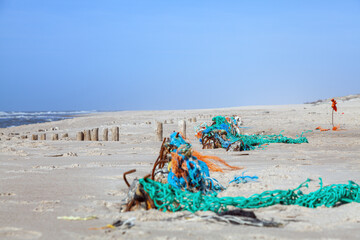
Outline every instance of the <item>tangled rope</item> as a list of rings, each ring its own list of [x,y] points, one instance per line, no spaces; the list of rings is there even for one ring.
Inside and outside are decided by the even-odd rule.
[[[192,150],[191,144],[183,138],[183,136],[179,133],[175,132],[170,135],[169,143],[167,145],[170,150],[171,156],[171,160],[168,166],[169,171],[167,179],[168,183],[177,189],[183,189],[191,191],[200,191],[204,193],[222,191],[220,190],[226,189],[215,179],[210,177],[209,170],[218,171],[222,172],[222,168],[217,165],[213,161],[219,162],[232,169],[242,169],[238,167],[231,166],[221,159],[215,156],[209,156],[203,155],[196,151]]]
[[[246,183],[250,181],[256,181],[258,180],[258,176],[254,175],[255,176],[250,176],[244,175],[246,171],[241,173],[243,174],[239,176],[235,176],[234,179],[229,182],[230,185],[233,181],[234,182],[237,184],[242,183]]]
[[[309,179],[304,182],[294,189],[284,190],[265,191],[260,194],[254,194],[248,198],[244,197],[218,197],[214,194],[210,196],[204,195],[199,192],[195,193],[175,188],[168,184],[164,184],[147,179],[139,179],[140,183],[153,201],[157,209],[165,211],[171,211],[173,212],[187,210],[191,212],[202,211],[212,211],[216,213],[226,211],[228,206],[232,206],[243,209],[261,208],[278,204],[287,205],[297,205],[311,208],[315,208],[321,206],[332,207],[340,204],[354,202],[360,203],[360,186],[351,180],[348,184],[335,184],[323,187],[322,179],[320,177],[320,188],[317,190],[308,194],[304,194],[301,189],[308,186]]]
[[[196,130],[196,137],[198,137],[204,148],[224,148],[228,150],[231,148],[234,150],[244,151],[248,150],[252,150],[258,147],[263,146],[270,143],[287,143],[291,144],[308,143],[307,137],[303,137],[304,132],[296,138],[291,138],[283,136],[281,131],[279,135],[259,135],[255,134],[251,135],[245,135],[240,133],[240,127],[234,117],[229,117],[217,116],[212,119],[213,123],[209,126],[205,124],[200,125]]]

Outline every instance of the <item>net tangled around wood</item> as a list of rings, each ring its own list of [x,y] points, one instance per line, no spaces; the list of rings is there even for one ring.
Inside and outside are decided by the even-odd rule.
[[[168,171],[167,182],[172,186],[178,189],[193,191],[200,191],[204,193],[224,190],[224,187],[215,179],[210,177],[209,170],[223,172],[223,169],[216,163],[220,163],[231,169],[242,169],[238,167],[231,166],[221,159],[215,156],[206,156],[192,149],[191,144],[183,138],[181,134],[174,132],[170,137],[170,141],[166,142],[165,148],[170,149],[171,159],[168,165]]]
[[[241,134],[240,127],[241,129],[241,121],[239,117],[231,117],[217,116],[212,119],[213,123],[210,125],[204,123],[199,126],[195,129],[197,135],[195,135],[203,146],[203,148],[223,148],[229,150],[237,151],[241,151],[252,150],[270,143],[287,143],[291,144],[308,143],[307,137],[302,136],[305,132],[296,138],[292,138],[286,137],[281,133],[277,135],[269,135],[255,134],[249,135]]]
[[[193,149],[191,143],[178,132],[175,132],[170,135],[170,138],[164,139],[157,159],[154,164],[151,174],[146,176],[157,182],[167,183],[171,185],[172,187],[181,191],[184,190],[192,192],[200,192],[205,195],[215,193],[226,189],[214,178],[210,177],[210,171],[221,172],[225,169],[232,170],[237,170],[242,169],[242,167],[232,166],[222,159],[215,156],[204,155]],[[126,175],[136,171],[132,170],[124,173],[124,179],[130,190],[127,199],[127,205],[125,208],[126,211],[132,210],[133,207],[139,207],[141,202],[146,202],[145,206],[147,209],[154,208],[154,203],[148,195],[142,188],[137,181],[130,186],[127,180]]]

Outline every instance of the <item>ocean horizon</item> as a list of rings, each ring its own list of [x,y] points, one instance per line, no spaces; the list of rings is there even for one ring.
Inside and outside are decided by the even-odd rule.
[[[39,123],[56,121],[73,118],[78,115],[80,115],[99,112],[95,110],[89,111],[85,111],[79,110],[81,111],[0,111],[0,128],[7,128],[16,126],[32,124]]]

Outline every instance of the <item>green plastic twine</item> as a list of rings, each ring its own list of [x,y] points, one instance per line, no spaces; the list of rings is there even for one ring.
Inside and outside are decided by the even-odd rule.
[[[304,132],[296,138],[290,138],[283,135],[281,130],[280,134],[266,135],[257,135],[259,134],[247,135],[239,134],[234,130],[232,125],[227,121],[225,117],[221,116],[216,116],[211,120],[215,123],[211,126],[207,126],[205,135],[213,135],[216,131],[223,130],[227,132],[227,140],[232,143],[240,141],[245,150],[252,150],[257,147],[261,147],[266,144],[273,143],[284,143],[293,144],[308,143],[308,139],[302,135],[308,132],[311,132],[311,130]]]
[[[139,179],[140,183],[144,188],[154,202],[157,208],[164,211],[171,211],[173,212],[187,210],[191,212],[202,211],[208,211],[219,212],[226,211],[228,206],[232,206],[243,209],[255,209],[279,204],[286,205],[297,205],[311,208],[315,208],[321,206],[332,207],[340,204],[354,202],[360,203],[360,186],[351,180],[348,184],[335,184],[323,187],[322,180],[320,177],[320,188],[317,190],[308,194],[304,194],[300,189],[308,186],[309,179],[304,182],[294,189],[266,191],[260,194],[254,194],[248,198],[242,197],[222,197],[220,198],[215,195],[210,196],[204,195],[199,192],[195,193],[187,191],[183,191],[172,187],[168,184],[164,184],[148,179]]]

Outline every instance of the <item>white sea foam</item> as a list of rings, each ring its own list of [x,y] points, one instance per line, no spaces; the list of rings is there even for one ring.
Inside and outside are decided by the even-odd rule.
[[[20,112],[15,111],[9,112],[4,112],[0,111],[0,116],[28,116],[47,115],[73,115],[82,114],[93,113],[97,111],[48,111],[30,112]]]
[[[69,116],[74,115],[93,113],[97,111],[43,111],[25,112],[21,111],[21,112],[14,111],[8,112],[0,111],[0,128],[3,127],[7,127],[14,126],[14,122],[16,127],[17,126],[25,124],[26,124],[46,122],[53,121],[61,120],[69,118]]]

